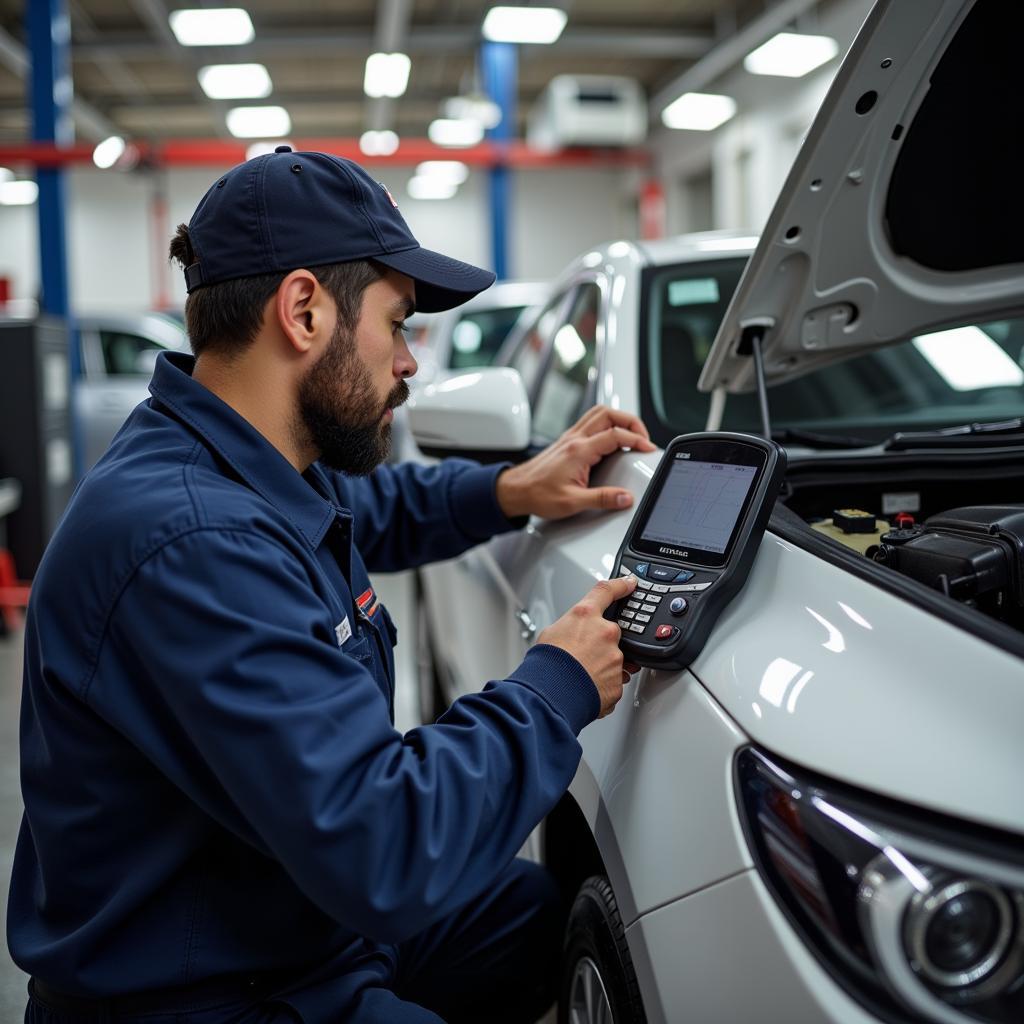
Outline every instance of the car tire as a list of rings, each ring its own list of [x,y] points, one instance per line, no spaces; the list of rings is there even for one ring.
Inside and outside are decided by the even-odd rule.
[[[645,1024],[646,1018],[634,969],[625,936],[625,930],[611,886],[604,876],[592,876],[584,881],[571,908],[564,948],[563,971],[558,1008],[558,1024]]]
[[[449,707],[441,687],[438,666],[430,636],[429,619],[426,609],[426,594],[421,582],[417,576],[415,587],[416,617],[416,673],[418,698],[421,721],[424,725],[432,724]]]

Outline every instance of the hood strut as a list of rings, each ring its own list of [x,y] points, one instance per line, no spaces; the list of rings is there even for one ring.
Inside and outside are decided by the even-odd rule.
[[[771,430],[762,347],[762,343],[767,330],[775,324],[770,318],[761,318],[741,324],[741,336],[737,351],[739,355],[753,355],[756,382],[762,423],[762,433],[766,440],[771,440]]]

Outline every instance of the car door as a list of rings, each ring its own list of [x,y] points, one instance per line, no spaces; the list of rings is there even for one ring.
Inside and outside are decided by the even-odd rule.
[[[451,561],[422,570],[435,650],[449,698],[478,690],[485,680],[504,677],[520,661],[537,634],[589,588],[595,579],[592,566],[580,566],[570,548],[562,552],[559,541],[572,528],[533,519],[524,530],[501,536]],[[574,281],[545,307],[510,359],[510,364],[524,372],[541,416],[535,418],[533,432],[538,443],[550,443],[593,401],[603,336],[603,285],[592,278]]]

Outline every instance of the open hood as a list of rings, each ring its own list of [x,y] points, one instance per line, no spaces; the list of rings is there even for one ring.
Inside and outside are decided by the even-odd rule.
[[[878,0],[846,57],[800,151],[719,330],[699,382],[700,390],[750,391],[757,387],[748,331],[761,330],[767,384],[779,384],[840,359],[945,326],[983,322],[1024,309],[1024,189],[1020,178],[1019,133],[1024,120],[1024,5],[1017,0]]]

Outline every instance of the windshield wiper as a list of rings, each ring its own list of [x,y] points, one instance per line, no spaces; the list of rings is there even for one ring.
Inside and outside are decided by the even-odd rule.
[[[829,449],[863,448],[873,445],[875,442],[862,438],[851,436],[835,434],[823,434],[797,428],[780,428],[772,430],[772,439],[784,444],[785,442],[802,443],[814,448]]]
[[[1024,444],[1024,419],[1019,417],[1001,421],[969,423],[926,431],[895,432],[885,443],[886,450],[905,450],[910,448],[961,447],[985,447],[995,445],[1009,445]]]

